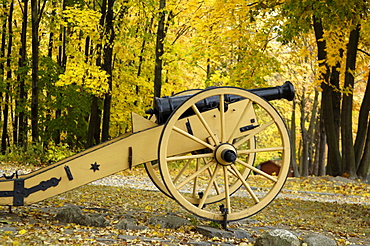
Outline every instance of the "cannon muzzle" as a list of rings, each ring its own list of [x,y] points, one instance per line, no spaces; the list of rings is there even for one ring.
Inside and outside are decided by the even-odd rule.
[[[157,98],[154,99],[154,108],[146,111],[147,114],[155,114],[157,118],[157,123],[160,124],[165,123],[173,111],[185,101],[193,95],[182,95],[178,96]],[[290,101],[293,100],[295,92],[293,86],[291,82],[287,81],[281,86],[272,87],[266,88],[250,89],[246,90],[257,95],[263,98],[268,101],[280,99],[286,99]],[[197,103],[196,104],[200,112],[203,112],[215,108],[219,107],[219,99],[216,95],[208,98]],[[234,95],[225,95],[225,103],[231,103],[235,102],[245,99],[241,97]],[[186,116],[192,115],[195,112],[186,112]]]

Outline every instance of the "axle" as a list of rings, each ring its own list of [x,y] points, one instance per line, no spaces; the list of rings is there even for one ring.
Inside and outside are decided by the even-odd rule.
[[[192,95],[187,95],[170,97],[154,98],[154,108],[146,111],[147,114],[155,114],[157,119],[157,123],[161,124],[165,123],[174,110],[178,107],[185,101],[194,95],[190,94]],[[290,101],[293,100],[295,92],[292,83],[288,81],[281,86],[272,87],[266,88],[250,89],[246,90],[257,95],[263,98],[268,101],[280,99],[286,99]],[[219,101],[218,96],[213,96],[197,103],[196,104],[200,112],[205,112],[205,111],[219,107]],[[245,99],[238,96],[232,95],[225,95],[225,104],[236,102]],[[190,111],[185,113],[184,117],[189,116],[194,113]]]

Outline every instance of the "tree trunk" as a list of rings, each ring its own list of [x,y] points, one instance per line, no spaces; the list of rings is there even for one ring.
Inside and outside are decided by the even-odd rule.
[[[342,162],[342,174],[346,173],[352,178],[356,178],[356,167],[354,147],[353,143],[352,124],[353,95],[354,81],[354,73],[356,66],[356,56],[360,33],[360,25],[357,25],[350,33],[349,41],[347,49],[346,67],[344,87],[345,90],[350,90],[349,93],[345,93],[343,94],[341,122],[342,144],[342,151],[343,155]]]
[[[154,89],[154,97],[159,97],[161,96],[162,76],[163,62],[162,57],[164,53],[164,44],[165,34],[164,30],[165,26],[165,14],[164,9],[166,6],[166,0],[160,0],[159,16],[159,20],[157,29],[156,46],[155,54],[156,60],[155,58],[155,62]]]
[[[89,125],[87,139],[87,141],[84,148],[88,148],[100,143],[100,125],[101,121],[100,117],[101,113],[99,109],[99,98],[95,96],[92,96],[91,111]]]
[[[318,96],[319,94],[317,90],[315,90],[314,102],[313,103],[310,120],[309,121],[309,127],[307,133],[309,142],[308,143],[308,160],[309,174],[312,174],[313,172],[314,148],[315,143],[315,139],[314,134],[315,134],[315,130],[317,127],[317,116],[318,100]]]
[[[8,109],[7,100],[9,97],[8,92],[9,91],[5,90],[5,94],[3,99],[5,102],[3,112],[3,116],[4,118],[3,123],[3,127],[1,149],[2,154],[5,154],[6,148],[7,125],[7,119]],[[2,26],[1,39],[0,58],[4,60],[5,55],[6,43],[6,29],[7,19],[2,20],[4,21]],[[1,75],[0,81],[4,81],[5,76],[4,75],[4,62],[0,62],[0,77]],[[4,10],[3,9],[4,13],[6,10],[6,6],[3,6]],[[8,82],[6,82],[6,89],[8,86]],[[2,97],[2,92],[1,95]]]
[[[103,121],[102,124],[102,142],[108,141],[109,137],[109,132],[110,114],[112,95],[112,88],[113,90],[112,81],[112,68],[113,48],[115,36],[113,23],[114,17],[113,10],[114,0],[108,0],[107,3],[106,24],[105,22],[106,28],[106,37],[108,41],[104,48],[104,59],[103,68],[107,73],[109,75],[108,80],[109,91],[106,93],[104,101]]]
[[[9,102],[10,85],[9,81],[10,81],[12,77],[11,62],[11,56],[13,41],[13,31],[12,27],[13,23],[13,17],[14,3],[15,2],[11,1],[9,10],[8,23],[8,41],[7,58],[6,65],[8,69],[7,68],[6,79],[6,84],[5,103],[3,113],[4,122],[3,123],[2,142],[1,144],[2,152],[4,155],[7,147],[8,132],[7,127],[8,129],[9,108],[10,100]]]
[[[27,136],[27,123],[25,111],[26,111],[26,107],[27,95],[25,87],[25,80],[26,70],[25,72],[27,66],[26,62],[27,56],[26,49],[27,51],[27,36],[28,0],[23,0],[23,18],[22,22],[21,43],[21,47],[19,53],[20,56],[18,62],[19,74],[18,72],[17,80],[19,83],[19,98],[16,103],[16,108],[15,112],[19,112],[19,115],[15,117],[15,124],[13,134],[14,142],[24,147]]]
[[[38,107],[39,101],[38,96],[39,90],[38,71],[39,57],[38,59],[39,49],[39,40],[38,42],[39,34],[39,28],[38,5],[38,0],[31,0],[31,9],[32,31],[32,89],[31,112],[31,119],[32,141],[36,143],[39,139],[38,124]]]
[[[61,44],[58,48],[57,62],[63,72],[65,71],[67,59],[66,50],[66,28],[62,25],[61,24],[60,29],[61,31],[59,35],[59,41]],[[55,144],[59,144],[61,140],[61,132],[58,128],[54,134],[54,140]],[[55,115],[55,119],[58,120],[62,115],[62,109],[60,108],[56,108]],[[66,5],[66,1],[62,1],[62,10],[65,10]],[[58,93],[58,97],[61,98],[63,97],[63,93]]]
[[[306,114],[305,110],[306,102],[305,93],[305,89],[303,86],[303,91],[301,101],[301,106],[300,108],[301,110],[300,125],[302,137],[302,151],[301,156],[302,154],[300,166],[301,176],[305,177],[309,175],[308,167],[309,165],[309,145],[310,139],[309,141],[310,135],[309,137],[305,126],[305,114]]]
[[[355,143],[354,148],[355,148],[356,168],[358,168],[360,164],[364,149],[366,137],[367,134],[366,134],[368,126],[368,121],[370,109],[370,72],[369,72],[367,84],[363,100],[360,109],[359,114],[358,125],[358,129]]]
[[[316,151],[318,152],[318,159],[317,157],[318,165],[318,176],[322,176],[326,175],[325,163],[326,157],[326,147],[327,143],[326,142],[326,138],[325,125],[321,117],[320,118],[320,134],[319,147]],[[321,111],[321,116],[323,113],[321,109]]]
[[[293,169],[294,178],[295,177],[300,177],[299,169],[298,168],[296,158],[296,118],[296,111],[295,113],[296,107],[296,103],[297,102],[293,101],[293,106],[291,120],[291,128],[290,132],[291,134],[291,144],[292,148],[291,150],[292,152],[291,157],[292,155],[291,165]]]
[[[357,170],[357,176],[362,180],[366,180],[367,175],[369,171],[370,165],[370,121],[369,119],[367,133],[366,142],[364,150],[363,156],[359,164],[359,166]]]
[[[326,43],[323,37],[323,27],[321,21],[314,16],[314,28],[316,40],[318,51],[318,59],[320,62],[319,66],[327,68],[325,70],[321,75],[324,81],[321,85],[322,89],[322,101],[321,105],[325,114],[321,115],[324,121],[327,138],[328,152],[328,174],[335,176],[341,174],[341,158],[339,148],[339,136],[336,132],[335,124],[334,120],[333,99],[333,88],[329,84],[329,80],[330,76],[329,72],[329,68],[325,61],[327,57],[326,48]]]
[[[319,151],[321,142],[320,141],[320,135],[321,131],[320,126],[320,121],[318,117],[317,117],[315,121],[315,130],[313,140],[314,144],[312,147],[314,148],[315,146],[315,150],[313,152],[314,154],[312,164],[312,169],[310,172],[311,175],[318,176],[319,170],[319,163],[320,153]]]

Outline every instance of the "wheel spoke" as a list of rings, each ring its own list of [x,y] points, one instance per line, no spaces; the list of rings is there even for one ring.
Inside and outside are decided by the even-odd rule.
[[[238,154],[246,154],[262,152],[267,152],[280,151],[284,150],[284,147],[272,147],[270,148],[253,149],[243,150],[238,150]]]
[[[213,132],[204,118],[201,114],[196,105],[194,104],[193,103],[192,108],[205,128],[210,136],[211,136],[214,142],[214,143],[218,144],[219,143],[219,139],[217,137]]]
[[[225,107],[224,94],[220,94],[222,95],[219,95],[220,116],[221,130],[221,141],[223,144],[226,140],[226,133],[225,116]]]
[[[276,183],[277,183],[277,179],[274,177],[258,169],[247,163],[243,161],[238,158],[236,161],[241,164],[250,169],[259,174]]]
[[[274,123],[274,120],[271,120],[271,121],[263,125],[256,128],[247,133],[249,134],[235,142],[234,144],[234,147],[237,148],[237,147],[250,139],[260,132],[264,130],[268,127]]]
[[[166,160],[168,161],[172,161],[187,160],[203,158],[213,157],[213,153],[208,153],[204,154],[200,154],[190,155],[177,156],[167,157]]]
[[[216,177],[220,165],[216,165],[215,171],[214,172],[211,178],[209,183],[208,184],[208,185],[198,206],[200,208],[202,208],[205,203],[205,201],[210,191],[212,185]]]
[[[198,177],[197,175],[194,179],[193,190],[193,197],[194,199],[197,195],[196,190],[197,192],[198,184]],[[195,160],[197,161],[196,166],[196,171],[200,170],[199,169],[200,161],[199,159]]]
[[[220,188],[218,186],[217,182],[215,181],[214,180],[213,184],[217,194],[221,194]],[[210,168],[207,169],[209,174],[210,178],[214,175],[213,174]]]
[[[232,143],[233,140],[235,135],[239,130],[240,129],[240,125],[243,119],[247,114],[246,114],[250,107],[252,105],[250,100],[246,99],[247,103],[240,117],[239,118],[239,119],[232,133],[227,141],[227,143]]]
[[[224,189],[225,194],[226,204],[226,208],[228,208],[228,213],[231,213],[230,196],[229,184],[228,173],[227,166],[223,166],[224,179],[225,191]]]
[[[184,172],[189,165],[191,161],[191,159],[189,159],[177,175],[173,181],[173,183],[177,183],[177,182]]]
[[[213,150],[215,149],[215,147],[200,139],[186,132],[175,126],[174,125],[173,130],[174,130],[179,133],[186,137],[187,137],[207,147]]]
[[[187,177],[184,181],[177,185],[176,188],[177,190],[181,189],[181,188],[192,180],[197,176],[208,168],[215,163],[211,161],[204,166],[195,172],[191,175]]]
[[[252,198],[255,202],[255,203],[259,203],[259,199],[253,191],[249,185],[245,180],[245,179],[240,173],[235,166],[236,165],[231,165],[231,171],[232,169],[243,184],[245,187],[248,193],[250,194]]]

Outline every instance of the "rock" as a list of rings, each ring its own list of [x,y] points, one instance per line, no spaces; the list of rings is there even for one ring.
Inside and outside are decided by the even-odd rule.
[[[313,233],[306,236],[305,237],[303,241],[304,244],[305,242],[307,246],[336,246],[336,241],[328,237],[323,235]]]
[[[88,217],[88,226],[105,227],[110,223],[105,219],[105,217],[103,216],[98,214],[95,214],[91,215],[84,215]]]
[[[233,232],[219,229],[209,226],[200,225],[196,227],[196,230],[203,235],[210,238],[216,237],[223,238],[230,238],[234,237],[234,233]]]
[[[172,229],[177,229],[182,226],[192,225],[191,224],[189,220],[173,215],[167,215],[165,216],[155,216],[150,218],[149,223],[149,224],[154,225],[160,225],[162,229],[163,228]]]
[[[0,227],[0,231],[11,232],[15,232],[19,229],[16,227]]]
[[[232,232],[234,237],[239,239],[246,238],[251,238],[251,234],[248,232],[244,230],[240,229],[229,228],[229,231]]]
[[[147,228],[146,226],[138,226],[137,223],[138,223],[137,219],[130,215],[124,215],[123,217],[115,227],[116,229],[131,230],[143,230]]]
[[[276,245],[283,246],[300,246],[300,240],[294,234],[289,231],[281,229],[273,229],[275,230],[270,230],[265,232],[264,234],[257,238],[255,245],[256,246],[278,246]]]
[[[84,215],[81,209],[77,206],[73,205],[68,205],[70,206],[65,207],[59,211],[58,212],[55,217],[55,219],[59,220],[60,222],[67,223],[73,223],[82,225],[87,226],[91,226],[104,227],[108,225],[108,221],[101,215],[94,215],[90,216],[88,215]]]

